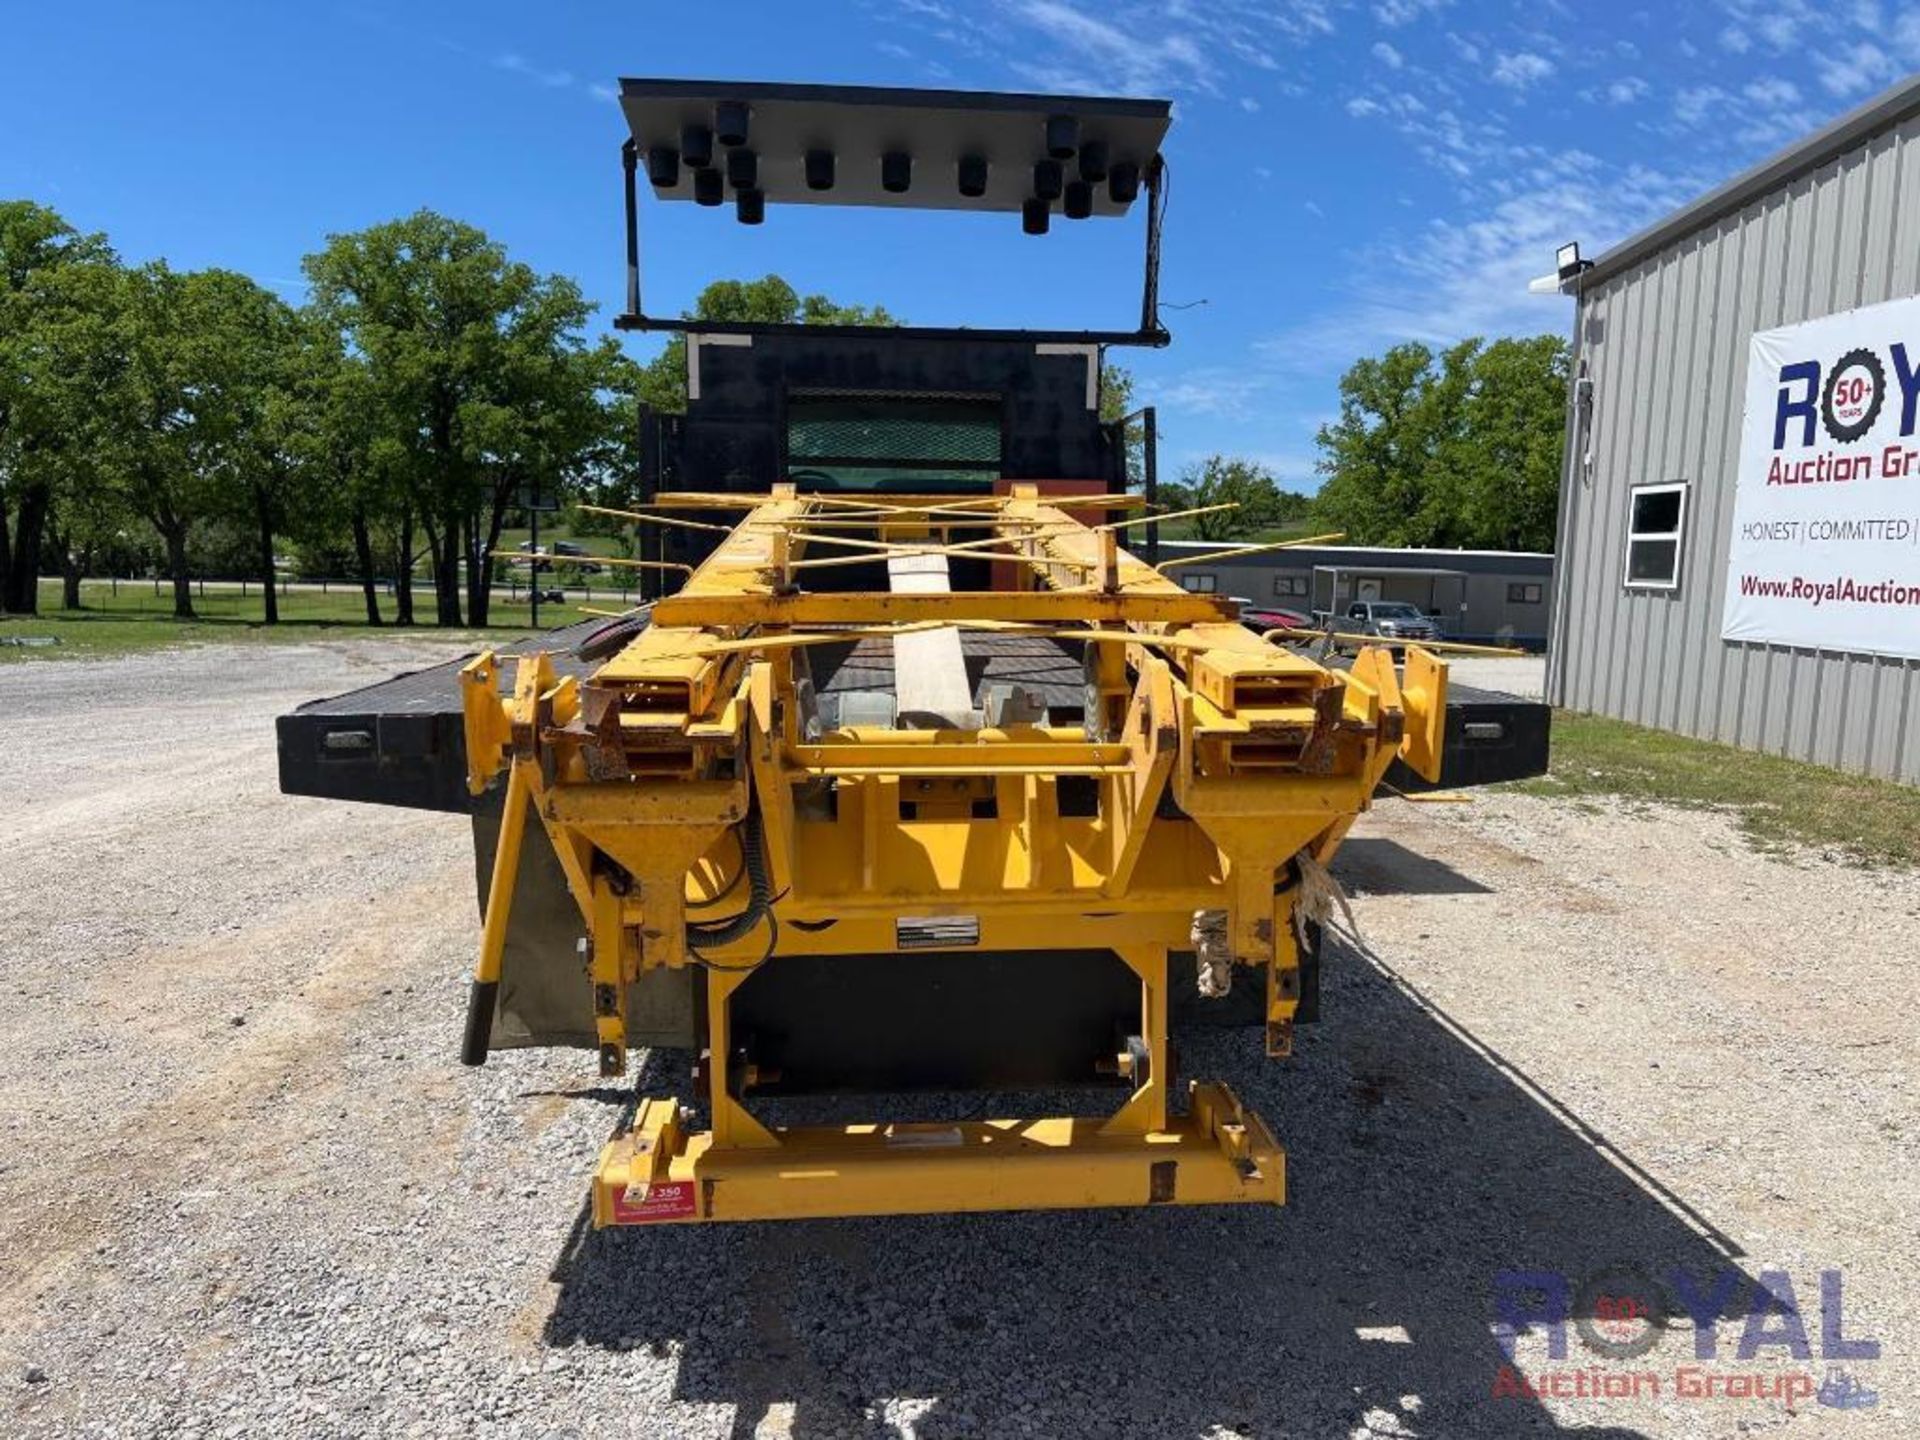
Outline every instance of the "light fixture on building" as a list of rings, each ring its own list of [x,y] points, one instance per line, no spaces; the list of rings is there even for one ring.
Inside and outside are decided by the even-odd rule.
[[[1558,248],[1556,252],[1556,266],[1558,279],[1563,283],[1591,268],[1594,262],[1582,259],[1578,242],[1570,242]]]

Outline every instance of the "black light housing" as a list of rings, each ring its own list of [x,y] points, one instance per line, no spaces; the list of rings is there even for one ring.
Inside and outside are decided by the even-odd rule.
[[[1109,167],[1109,148],[1106,141],[1088,140],[1079,149],[1079,172],[1082,180],[1097,183],[1107,179]]]
[[[723,203],[725,186],[723,175],[718,168],[709,166],[693,170],[693,190],[695,202],[703,206],[716,207]]]
[[[764,192],[757,188],[739,188],[736,193],[736,213],[740,224],[757,225],[763,222],[765,205]]]
[[[1035,197],[1026,199],[1022,205],[1022,228],[1024,233],[1030,235],[1044,235],[1049,231],[1051,207],[1046,200]]]
[[[817,148],[807,150],[804,159],[805,182],[811,191],[829,191],[834,187],[836,175],[836,156],[832,150]]]
[[[712,165],[713,137],[710,127],[698,124],[689,124],[682,127],[680,137],[680,150],[682,159],[688,167],[698,169]]]
[[[752,149],[738,148],[729,151],[726,160],[726,181],[736,190],[749,190],[757,188],[757,155]]]
[[[1057,160],[1065,160],[1073,157],[1078,147],[1079,139],[1079,128],[1077,118],[1067,115],[1056,115],[1048,118],[1045,129],[1047,150],[1050,156]]]
[[[881,186],[886,192],[896,194],[906,193],[911,188],[912,172],[912,156],[906,152],[890,151],[881,156]]]
[[[1069,219],[1083,220],[1091,217],[1093,206],[1093,186],[1085,180],[1075,180],[1065,184],[1063,206],[1064,212]]]
[[[966,198],[981,198],[986,193],[989,176],[989,163],[982,155],[964,155],[958,160],[957,179],[959,193]]]
[[[1135,162],[1123,161],[1112,164],[1108,174],[1108,191],[1110,199],[1115,203],[1123,205],[1130,204],[1137,196],[1140,185],[1140,168]]]
[[[1041,200],[1050,203],[1060,197],[1064,184],[1063,168],[1058,160],[1044,159],[1035,162],[1033,174],[1033,188],[1035,196]]]
[[[749,108],[743,101],[720,101],[715,105],[714,135],[723,146],[736,147],[746,144],[749,132]]]
[[[1556,277],[1563,283],[1572,279],[1593,267],[1593,261],[1582,258],[1578,242],[1570,242],[1559,247],[1556,252]]]
[[[647,171],[651,184],[659,188],[672,188],[678,184],[680,168],[680,153],[671,146],[653,146],[647,150]]]

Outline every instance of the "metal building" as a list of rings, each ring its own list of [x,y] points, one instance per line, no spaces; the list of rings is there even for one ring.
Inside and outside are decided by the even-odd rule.
[[[1728,576],[1746,414],[1754,408],[1748,357],[1756,335],[1822,318],[1913,313],[1901,302],[1920,293],[1920,76],[1915,76],[1622,244],[1562,281],[1577,296],[1573,387],[1558,533],[1559,576],[1547,673],[1548,699],[1562,706],[1855,771],[1920,782],[1920,588],[1900,587],[1903,609],[1882,615],[1868,637],[1843,606],[1802,606],[1807,644],[1722,638],[1744,571]],[[1831,496],[1882,506],[1887,516],[1920,517],[1920,468],[1902,472],[1893,445],[1872,501],[1860,485],[1791,492],[1794,500]],[[1895,426],[1903,398],[1891,367],[1876,360],[1873,412]],[[1825,444],[1813,426],[1817,377],[1799,402],[1810,443]],[[1782,398],[1772,444],[1780,448],[1794,404]],[[1861,356],[1858,349],[1825,358],[1830,374]],[[1912,375],[1901,369],[1908,425],[1913,419]],[[1887,351],[1920,355],[1920,332]],[[1874,564],[1912,565],[1883,547]],[[1783,567],[1807,551],[1781,547]]]
[[[1554,556],[1536,552],[1336,546],[1303,546],[1192,563],[1196,557],[1231,550],[1236,542],[1160,541],[1160,559],[1173,562],[1169,572],[1187,589],[1242,599],[1254,611],[1271,609],[1307,613],[1318,618],[1345,612],[1352,602],[1363,600],[1401,601],[1413,604],[1439,623],[1442,633],[1450,639],[1511,645],[1536,651],[1545,648],[1553,587]]]

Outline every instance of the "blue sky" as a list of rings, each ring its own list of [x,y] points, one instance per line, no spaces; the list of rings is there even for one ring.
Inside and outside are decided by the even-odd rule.
[[[1164,452],[1174,467],[1217,449],[1264,459],[1292,486],[1312,487],[1313,430],[1336,409],[1338,373],[1356,356],[1402,340],[1564,329],[1568,304],[1525,292],[1562,240],[1579,238],[1591,254],[1920,66],[1920,8],[1908,0],[1700,0],[1652,6],[1555,0],[828,0],[609,5],[96,3],[15,6],[0,70],[0,192],[51,203],[81,228],[105,230],[127,258],[236,267],[299,299],[299,258],[328,234],[429,206],[477,223],[535,267],[573,274],[611,315],[622,285],[614,80],[624,74],[1154,94],[1176,101],[1163,296],[1172,349],[1122,355],[1162,414]],[[888,306],[910,322],[1125,326],[1137,315],[1138,231],[1134,224],[1059,226],[1044,240],[1026,240],[1013,217],[774,209],[757,231],[689,206],[646,207],[648,309],[680,310],[707,278],[780,271],[801,288]]]

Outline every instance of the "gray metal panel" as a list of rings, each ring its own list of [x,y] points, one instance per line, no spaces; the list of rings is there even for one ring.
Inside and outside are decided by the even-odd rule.
[[[655,146],[678,152],[683,126],[712,126],[716,101],[740,101],[751,108],[746,147],[757,158],[757,185],[769,203],[903,208],[1017,211],[1034,191],[1034,164],[1047,157],[1047,118],[1062,114],[1078,120],[1081,141],[1107,145],[1110,161],[1145,169],[1158,152],[1170,123],[1171,105],[1165,100],[849,86],[631,79],[621,81],[621,106],[642,155]],[[913,157],[912,185],[901,194],[883,190],[880,174],[881,155],[895,150]],[[815,192],[805,181],[804,155],[817,147],[837,156],[833,188]],[[984,194],[969,199],[956,189],[957,165],[962,156],[978,156],[990,165]],[[693,201],[692,167],[679,164],[675,184],[651,187],[659,200]],[[1123,216],[1133,203],[1113,201],[1105,184],[1095,184],[1091,197],[1094,215]],[[1067,161],[1066,179],[1079,178],[1076,161]],[[714,141],[714,154],[724,156],[725,148]]]
[[[1581,434],[1571,426],[1563,494],[1549,694],[1554,703],[1846,769],[1920,781],[1920,661],[1719,639],[1749,341],[1754,332],[1920,293],[1920,82],[1913,83],[1905,105],[1874,104],[1879,130],[1852,127],[1845,148],[1796,147],[1791,164],[1768,162],[1774,186],[1741,190],[1739,202],[1683,211],[1688,223],[1657,226],[1663,245],[1628,244],[1585,278],[1576,315],[1577,360],[1593,383],[1591,476],[1580,475]],[[1674,592],[1627,591],[1623,584],[1626,523],[1632,485],[1670,479],[1690,481],[1680,587]]]

